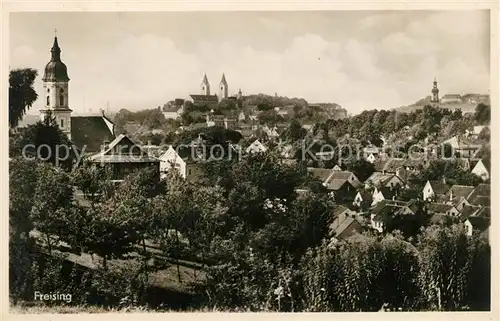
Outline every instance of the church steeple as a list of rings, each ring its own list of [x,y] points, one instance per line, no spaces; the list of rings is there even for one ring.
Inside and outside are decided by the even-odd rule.
[[[220,93],[219,98],[220,99],[227,99],[228,97],[228,84],[225,77],[225,74],[223,73],[219,86]]]
[[[204,95],[209,96],[210,94],[210,85],[207,77],[205,73],[201,84],[201,94]]]
[[[42,79],[43,82],[44,92],[41,96],[44,98],[44,108],[40,110],[42,121],[49,112],[55,118],[61,130],[71,139],[71,114],[72,110],[69,107],[69,79],[66,66],[61,60],[61,50],[59,46],[57,36],[55,36],[51,50],[51,57],[45,68],[44,75]]]
[[[58,44],[57,36],[55,36],[54,39],[53,45],[51,49],[51,61],[58,62],[62,61],[61,60],[60,56],[61,50]]]

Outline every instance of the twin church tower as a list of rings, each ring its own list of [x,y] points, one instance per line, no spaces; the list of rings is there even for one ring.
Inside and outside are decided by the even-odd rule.
[[[219,99],[227,99],[228,97],[228,84],[225,77],[225,74],[223,73],[221,80],[219,84]],[[206,75],[205,73],[201,85],[201,95],[207,96],[211,96],[210,89],[210,84]]]

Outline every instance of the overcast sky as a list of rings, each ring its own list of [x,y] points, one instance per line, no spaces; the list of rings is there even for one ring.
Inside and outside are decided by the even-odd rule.
[[[229,85],[229,94],[235,94],[240,87],[244,93],[262,93],[304,98],[310,102],[336,102],[348,109],[351,114],[366,109],[387,109],[409,104],[430,94],[433,78],[437,77],[441,93],[489,93],[490,25],[489,11],[322,11],[312,12],[270,12],[96,13],[13,13],[10,17],[10,68],[31,67],[40,70],[36,85],[37,92],[41,93],[43,69],[50,58],[50,52],[56,27],[63,62],[67,65],[70,79],[69,96],[70,107],[76,112],[97,111],[109,102],[110,109],[138,109],[153,108],[175,98],[185,98],[191,93],[197,93],[205,71],[214,92],[224,71]],[[42,103],[40,98],[32,111],[37,111]]]

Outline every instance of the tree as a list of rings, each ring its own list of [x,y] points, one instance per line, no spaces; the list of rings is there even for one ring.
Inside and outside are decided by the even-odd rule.
[[[19,157],[20,158],[14,158],[9,164],[9,224],[11,232],[11,236],[17,234],[27,237],[33,226],[30,216],[34,202],[33,196],[35,193],[39,174],[38,169],[39,162],[27,160]]]
[[[30,217],[35,228],[40,232],[44,234],[49,252],[51,252],[56,241],[53,237],[59,237],[63,239],[72,232],[67,227],[72,224],[71,216],[73,204],[73,188],[68,174],[58,168],[48,164],[42,164],[37,169],[37,176],[38,178],[33,196],[33,204]]]
[[[11,70],[9,76],[9,124],[11,128],[16,127],[28,110],[36,100],[38,96],[34,88],[34,82],[38,74],[36,70],[29,68],[24,69],[19,69]]]
[[[66,169],[71,169],[73,162],[76,158],[74,148],[66,134],[61,131],[54,117],[49,110],[43,121],[40,121],[33,125],[28,126],[13,142],[11,147],[11,156],[21,156],[29,158],[34,158],[60,166]]]
[[[373,164],[369,162],[364,159],[360,158],[361,159],[349,159],[351,160],[345,162],[344,165],[346,166],[347,170],[353,172],[358,179],[362,182],[363,182],[372,175],[375,170],[374,164]]]
[[[283,132],[281,136],[285,139],[294,142],[302,139],[306,136],[307,132],[295,118],[293,119],[292,119],[287,129]]]
[[[432,308],[440,310],[458,310],[462,308],[466,305],[468,280],[471,270],[472,251],[469,240],[462,226],[458,225],[454,225],[450,227],[432,226],[426,229],[419,239],[417,246],[419,250],[420,273],[419,276],[421,287],[424,298]]]
[[[490,122],[491,116],[490,106],[489,106],[482,103],[478,104],[475,110],[474,119],[475,122],[480,125],[487,124]]]

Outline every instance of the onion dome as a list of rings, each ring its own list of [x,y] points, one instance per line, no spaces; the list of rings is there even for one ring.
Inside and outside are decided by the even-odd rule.
[[[49,81],[52,82],[62,82],[70,80],[67,73],[67,68],[65,64],[61,60],[60,56],[61,50],[58,44],[57,37],[55,37],[53,45],[51,49],[51,59],[47,65],[46,64],[44,76],[42,80],[45,82]]]

